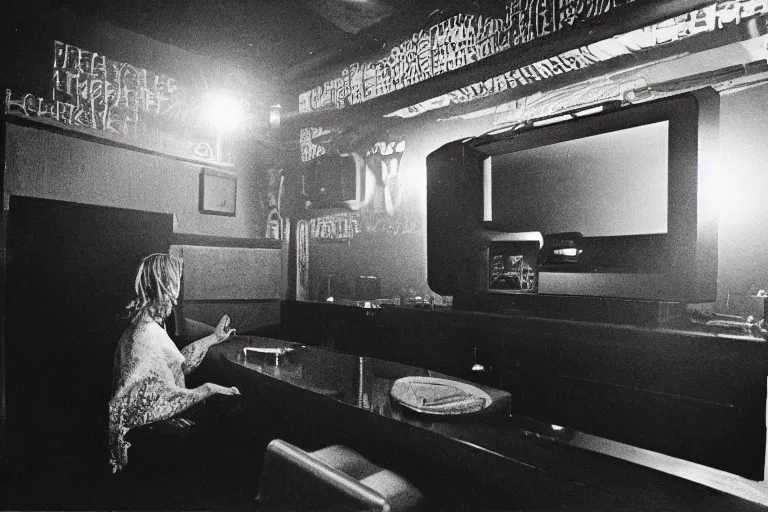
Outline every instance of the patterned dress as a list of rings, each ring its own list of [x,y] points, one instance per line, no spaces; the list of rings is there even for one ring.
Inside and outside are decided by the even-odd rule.
[[[127,452],[130,445],[124,438],[129,430],[140,426],[174,417],[210,396],[213,392],[205,385],[189,390],[185,385],[185,376],[198,366],[204,357],[209,347],[217,342],[215,335],[209,336],[191,344],[179,351],[164,329],[146,314],[133,322],[121,337],[115,354],[113,374],[113,396],[109,403],[109,431],[110,463],[115,474],[125,467],[128,461]]]

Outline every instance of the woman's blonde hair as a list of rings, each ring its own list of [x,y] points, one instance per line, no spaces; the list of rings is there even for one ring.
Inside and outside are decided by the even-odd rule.
[[[182,265],[182,259],[168,254],[156,253],[144,257],[139,266],[135,281],[136,299],[128,305],[129,316],[134,319],[147,311],[154,318],[160,318],[165,319],[171,312],[177,298],[181,283]]]

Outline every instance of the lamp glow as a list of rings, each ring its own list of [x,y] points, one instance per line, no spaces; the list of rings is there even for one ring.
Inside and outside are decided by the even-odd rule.
[[[281,105],[277,104],[270,107],[269,114],[269,125],[276,128],[280,126],[281,118]]]
[[[573,115],[580,117],[591,115],[602,112],[606,108],[602,105],[574,112]]]
[[[221,132],[230,132],[243,125],[245,120],[245,113],[242,104],[234,98],[222,91],[216,91],[209,94],[206,98],[204,113],[205,119]]]
[[[538,121],[534,121],[533,126],[536,127],[544,126],[570,120],[572,119],[572,116],[569,114],[562,115],[544,119]]]

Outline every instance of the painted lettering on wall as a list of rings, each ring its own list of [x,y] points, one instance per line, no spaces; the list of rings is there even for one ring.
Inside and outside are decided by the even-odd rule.
[[[104,56],[56,40],[54,53],[52,102],[69,105],[74,113],[69,123],[120,134],[129,134],[139,129],[140,117],[175,117],[180,113],[181,105],[177,83],[172,77],[149,72],[145,69],[108,59]]]
[[[571,71],[583,69],[601,61],[588,47],[582,47],[559,54],[551,58],[540,61],[470,85],[446,94],[388,114],[384,117],[400,117],[405,118],[414,117],[425,112],[442,108],[449,105],[469,102],[477,99],[484,98],[506,91],[523,87]]]
[[[174,79],[165,75],[151,73],[144,69],[109,59],[104,56],[55,40],[52,80],[53,84],[51,99],[37,98],[29,94],[14,98],[10,91],[6,91],[6,113],[14,113],[28,116],[47,117],[63,123],[123,135],[135,134],[140,128],[142,118],[173,118],[179,115],[181,108],[181,94]]]
[[[311,139],[330,133],[332,131],[318,127],[309,127],[300,129],[300,138],[301,160],[303,162],[308,162],[326,153],[326,149],[322,145],[314,144]]]
[[[309,233],[310,237],[322,243],[333,242],[350,242],[353,238],[361,236],[393,236],[418,232],[419,228],[419,222],[415,213],[399,212],[393,215],[383,215],[370,209],[365,209],[358,211],[339,212],[313,217],[309,222]]]
[[[361,232],[359,212],[340,212],[314,217],[310,220],[309,231],[311,238],[323,241],[344,242],[348,242],[357,234]]]
[[[44,98],[29,94],[18,94],[6,88],[4,113],[60,123],[72,127],[93,130],[110,138],[123,137],[157,146],[182,146],[185,156],[224,161],[226,155],[214,153],[210,140],[186,141],[168,133],[169,126],[181,126],[186,110],[192,108],[192,95],[185,93],[174,78],[110,59],[106,56],[55,40],[50,98]],[[199,138],[215,140],[215,136],[206,135]]]
[[[504,19],[488,18],[477,15],[458,14],[417,33],[389,50],[388,54],[376,61],[349,64],[338,76],[299,95],[299,112],[303,113],[358,104],[481,60],[497,53],[551,34],[561,29],[590,19],[630,3],[635,0],[509,0]]]
[[[659,23],[586,46],[580,47],[465,87],[389,114],[384,117],[414,117],[425,112],[490,96],[506,91],[527,86],[556,76],[586,68],[598,63],[625,55],[630,55],[706,32],[710,32],[734,25],[751,18],[768,14],[768,0],[745,0],[740,2],[730,1],[717,3]]]

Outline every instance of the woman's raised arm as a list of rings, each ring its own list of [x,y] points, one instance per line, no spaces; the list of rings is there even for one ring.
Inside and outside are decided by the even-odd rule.
[[[224,315],[217,325],[214,333],[190,344],[183,348],[181,352],[185,360],[182,366],[183,373],[187,375],[197,368],[202,361],[210,347],[219,343],[225,340],[235,333],[235,329],[230,327],[230,319],[228,315]]]

